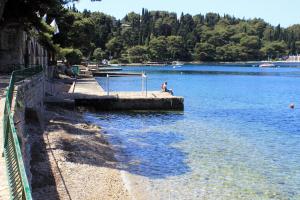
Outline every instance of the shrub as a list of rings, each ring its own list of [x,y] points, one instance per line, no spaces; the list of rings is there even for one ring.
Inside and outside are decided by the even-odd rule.
[[[70,65],[79,64],[80,64],[83,54],[82,53],[79,49],[63,49],[62,52],[63,55],[67,61]]]

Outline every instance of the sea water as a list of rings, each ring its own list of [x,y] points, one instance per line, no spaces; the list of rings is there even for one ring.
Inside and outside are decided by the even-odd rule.
[[[153,199],[300,199],[300,68],[284,66],[277,68],[260,68],[251,66],[199,66],[185,65],[183,66],[144,67],[123,67],[123,71],[145,72],[148,78],[147,83],[148,90],[160,90],[162,82],[167,81],[168,87],[173,89],[175,94],[185,98],[185,109],[181,112],[155,111],[106,112],[86,113],[86,119],[102,127],[106,136],[117,152],[117,157],[120,162],[119,168],[131,176],[131,187],[139,187]],[[111,91],[141,91],[141,77],[119,77],[109,79],[109,87]],[[106,78],[98,78],[99,83],[107,89]],[[289,107],[290,103],[295,103],[295,110]]]

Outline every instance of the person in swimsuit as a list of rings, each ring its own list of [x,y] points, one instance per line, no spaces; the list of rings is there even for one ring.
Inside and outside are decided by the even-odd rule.
[[[172,89],[168,89],[167,86],[167,82],[164,82],[161,87],[162,91],[163,92],[167,92],[171,94],[172,96],[173,94],[173,90]]]

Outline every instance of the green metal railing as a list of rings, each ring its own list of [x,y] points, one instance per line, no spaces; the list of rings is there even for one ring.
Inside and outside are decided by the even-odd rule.
[[[10,190],[10,195],[11,199],[18,199],[31,200],[32,198],[31,192],[27,177],[23,160],[22,153],[16,130],[13,118],[13,113],[11,112],[11,108],[14,90],[15,84],[17,82],[25,79],[43,71],[42,65],[36,67],[32,67],[20,70],[13,71],[11,76],[10,83],[7,90],[5,103],[3,123],[4,133],[4,154],[5,158]]]

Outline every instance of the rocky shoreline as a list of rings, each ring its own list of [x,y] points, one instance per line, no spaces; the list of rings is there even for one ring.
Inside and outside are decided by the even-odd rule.
[[[114,151],[101,132],[101,128],[95,125],[90,124],[83,119],[82,113],[52,105],[45,108],[42,120],[34,116],[27,117],[27,129],[32,133],[30,138],[32,158],[30,162],[32,178],[31,182],[33,197],[35,199],[62,199],[91,200],[102,199],[106,200],[118,199],[123,200],[132,199],[122,179],[121,172],[117,167],[117,161],[114,155]]]
[[[86,123],[83,119],[80,113],[60,108],[49,108],[45,111],[44,132],[40,137],[36,137],[36,141],[39,141],[39,145],[33,145],[32,153],[33,153],[31,164],[33,197],[36,199],[44,199],[46,195],[50,199],[111,199],[130,199],[128,192],[121,178],[120,171],[116,168],[117,162],[114,157],[114,153],[108,142],[104,138],[99,127]]]

